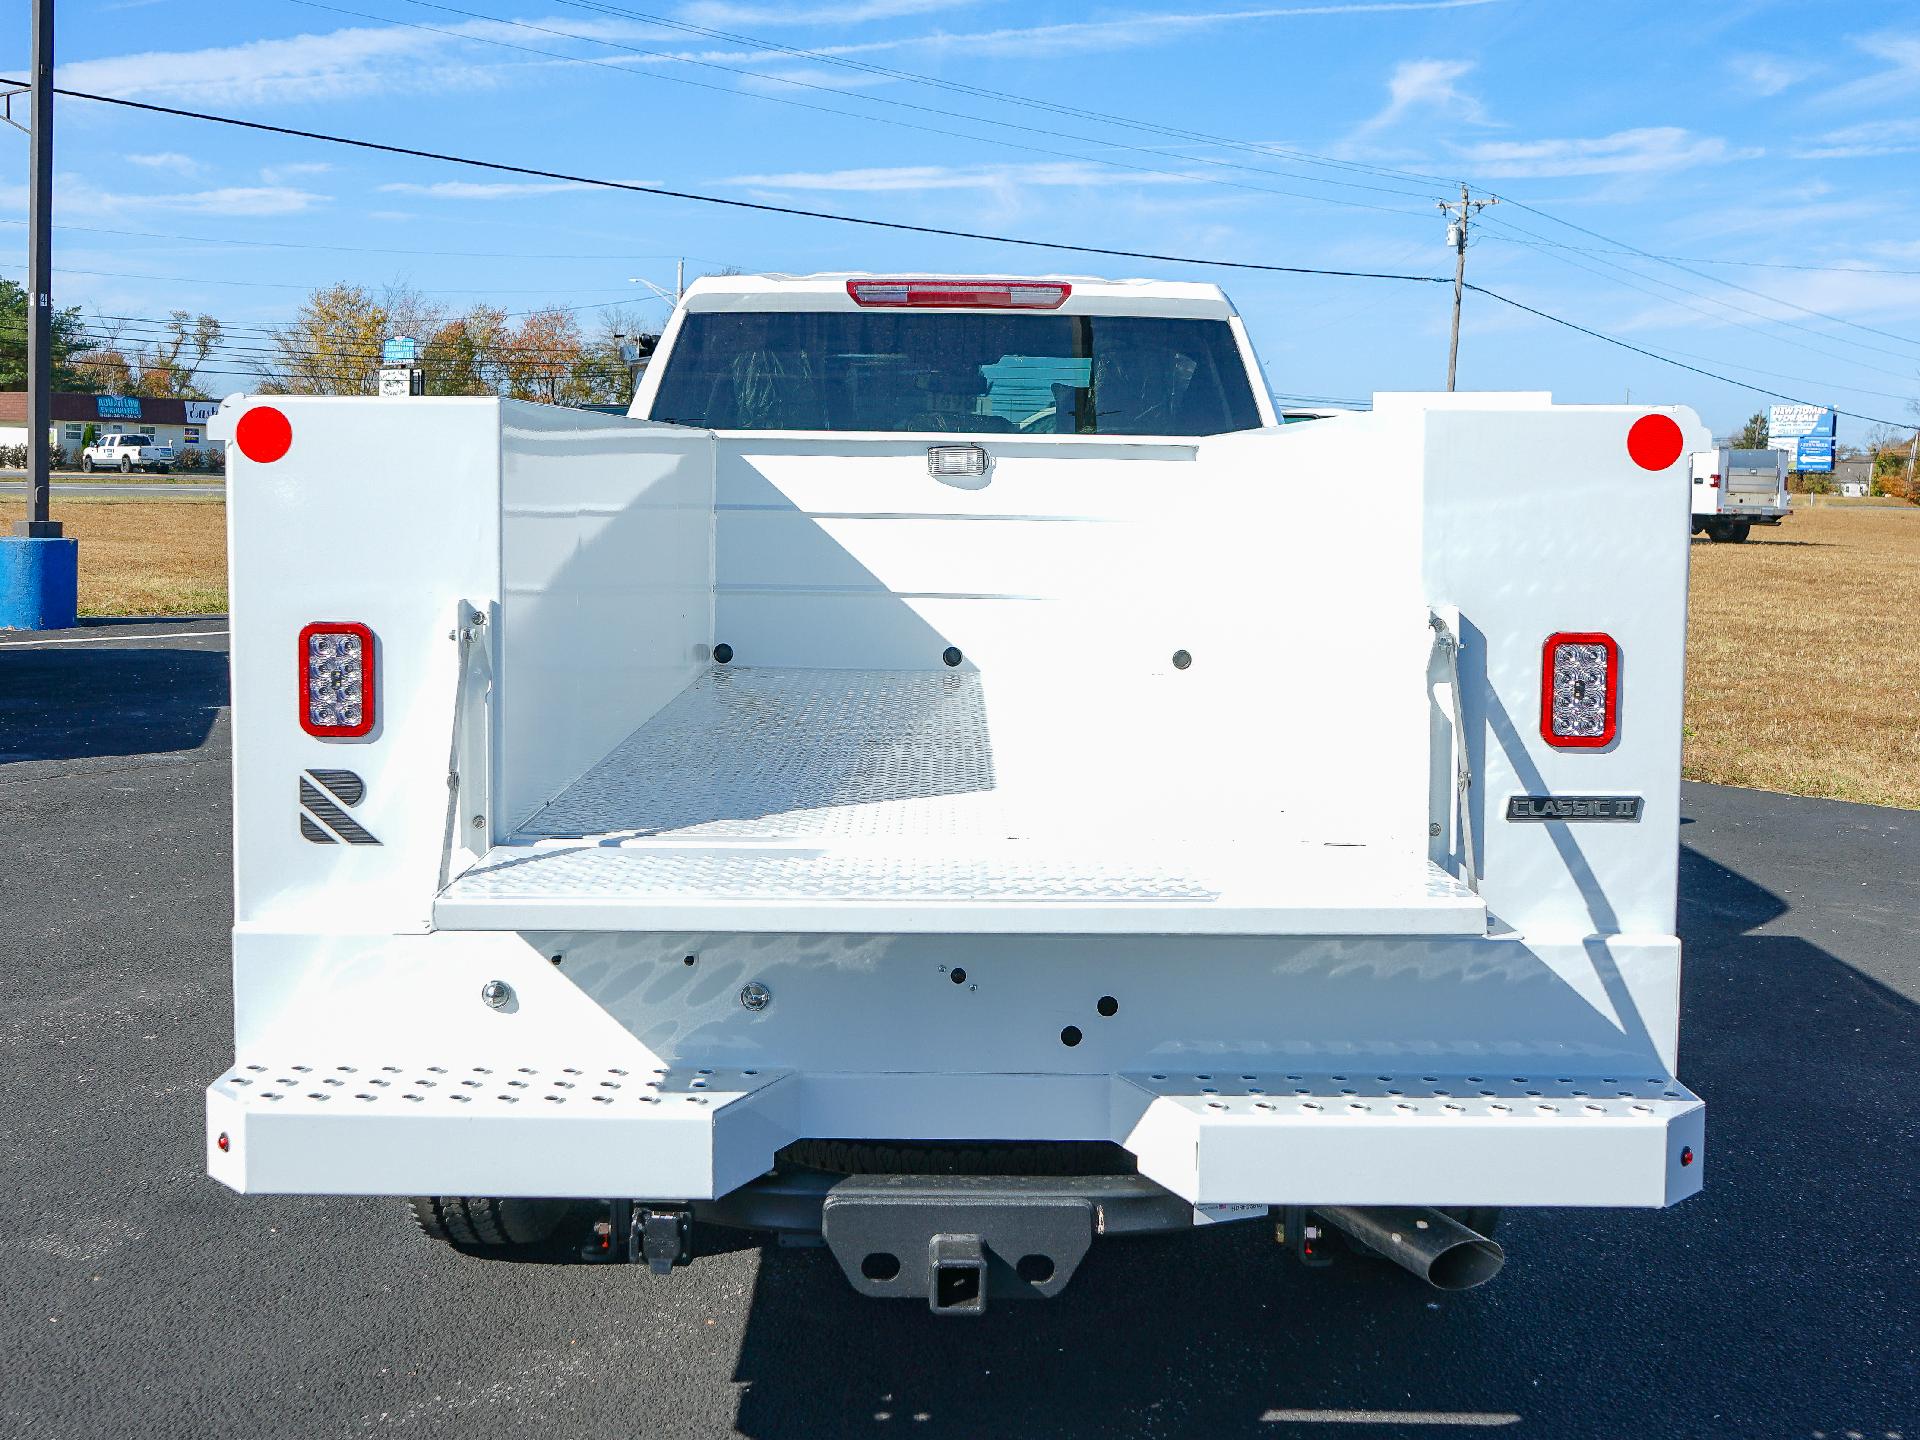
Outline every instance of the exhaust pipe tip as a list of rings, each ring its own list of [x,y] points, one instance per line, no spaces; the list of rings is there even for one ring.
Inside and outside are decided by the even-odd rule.
[[[1444,1291],[1461,1291],[1475,1288],[1493,1279],[1504,1266],[1504,1251],[1496,1241],[1475,1234],[1473,1239],[1448,1247],[1429,1264],[1425,1277],[1435,1287]]]
[[[1362,1245],[1443,1291],[1464,1291],[1489,1282],[1502,1270],[1505,1258],[1502,1246],[1436,1209],[1413,1207],[1321,1207],[1316,1211],[1324,1220],[1359,1241]]]

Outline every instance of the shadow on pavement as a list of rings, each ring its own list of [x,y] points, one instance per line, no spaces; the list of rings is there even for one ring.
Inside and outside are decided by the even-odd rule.
[[[1683,849],[1681,934],[1687,948],[1682,1074],[1710,1103],[1707,1191],[1671,1211],[1512,1211],[1500,1231],[1511,1262],[1499,1280],[1471,1294],[1442,1295],[1393,1270],[1350,1260],[1310,1273],[1286,1260],[1263,1223],[1223,1226],[1187,1239],[1102,1242],[1060,1300],[1001,1306],[978,1322],[934,1318],[921,1304],[864,1301],[853,1294],[825,1251],[766,1251],[736,1367],[738,1431],[756,1437],[1019,1435],[1023,1436],[1444,1434],[1463,1427],[1556,1438],[1913,1433],[1916,1393],[1910,1308],[1917,1268],[1911,1247],[1887,1251],[1885,1237],[1907,1235],[1915,1115],[1920,1113],[1915,1006],[1804,939],[1750,934],[1788,909],[1782,898],[1689,848]]]
[[[0,646],[0,764],[189,750],[200,747],[229,696],[228,663],[224,650],[129,645],[126,649],[105,643],[41,648]]]

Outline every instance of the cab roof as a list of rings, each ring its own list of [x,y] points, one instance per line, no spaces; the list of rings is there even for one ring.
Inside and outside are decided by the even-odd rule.
[[[1060,306],[1023,313],[1135,315],[1175,318],[1228,319],[1238,313],[1218,286],[1205,283],[1144,279],[1111,279],[1069,274],[1013,275],[1002,272],[969,275],[900,271],[896,272],[835,272],[804,275],[774,273],[701,277],[687,286],[682,303],[688,311],[850,311],[860,309],[848,292],[848,281],[890,280],[1030,285],[1067,285],[1071,290]]]

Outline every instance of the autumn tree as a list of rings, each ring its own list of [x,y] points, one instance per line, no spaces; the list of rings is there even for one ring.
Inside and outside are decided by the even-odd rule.
[[[437,308],[409,286],[394,283],[378,294],[359,286],[339,284],[311,292],[289,324],[268,329],[273,356],[261,365],[263,388],[283,393],[322,395],[368,395],[376,393],[383,341],[394,336],[421,337],[439,328],[442,316]]]
[[[124,321],[102,326],[103,339],[90,350],[85,361],[102,390],[118,394],[194,399],[208,398],[197,379],[197,372],[225,337],[221,322],[211,314],[190,315],[185,309],[172,311],[160,336],[151,339],[127,338]]]

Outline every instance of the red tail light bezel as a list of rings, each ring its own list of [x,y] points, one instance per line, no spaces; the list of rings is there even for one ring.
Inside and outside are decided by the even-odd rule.
[[[1004,279],[965,280],[901,277],[863,277],[846,281],[846,292],[855,305],[865,308],[943,308],[1050,311],[1059,309],[1072,294],[1072,285],[1065,281]],[[1016,291],[1051,298],[1015,299]]]
[[[1618,735],[1621,662],[1619,646],[1611,636],[1602,632],[1557,632],[1547,637],[1542,650],[1540,733],[1545,742],[1557,749],[1602,749],[1612,744]],[[1605,712],[1601,733],[1591,736],[1562,736],[1553,730],[1554,656],[1557,647],[1570,644],[1600,645],[1606,654]]]
[[[297,648],[297,708],[301,728],[311,737],[327,739],[352,739],[367,736],[374,729],[376,694],[376,640],[371,628],[360,622],[329,621],[309,623],[299,633]],[[309,685],[309,642],[315,635],[348,634],[360,639],[362,650],[361,688],[361,721],[352,725],[327,726],[315,724],[311,719]]]

